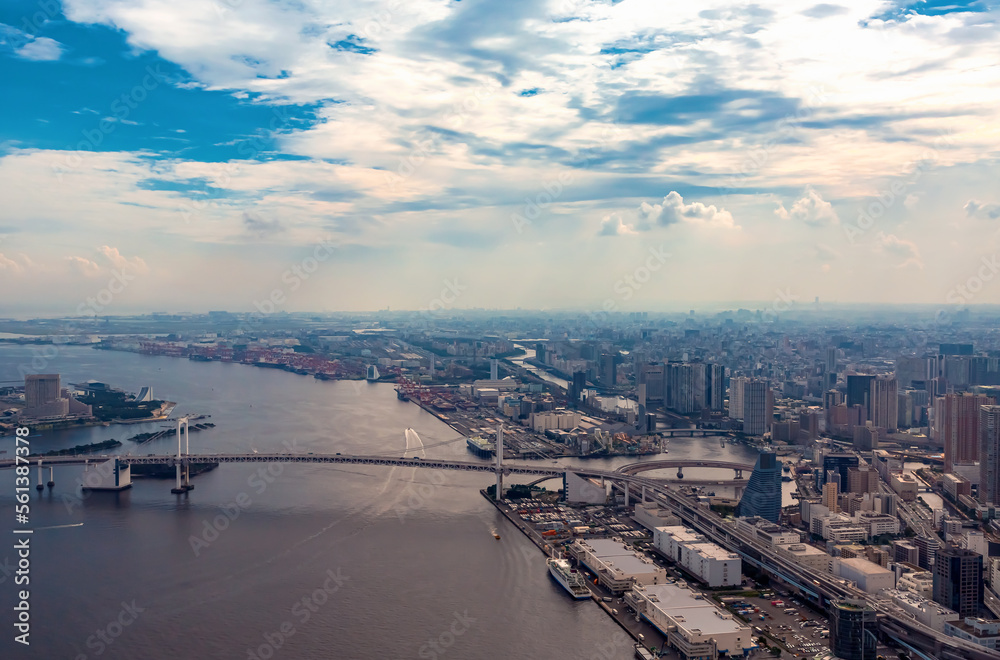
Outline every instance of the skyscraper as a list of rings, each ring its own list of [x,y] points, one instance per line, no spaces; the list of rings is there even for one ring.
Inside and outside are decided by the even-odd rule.
[[[835,656],[843,660],[876,660],[877,630],[876,612],[868,607],[865,600],[845,600],[831,603],[830,614],[830,648]]]
[[[570,386],[569,394],[570,406],[576,408],[579,404],[580,398],[586,386],[586,373],[582,371],[577,371],[573,373],[573,380]]]
[[[765,380],[751,379],[744,384],[743,393],[743,433],[750,435],[762,435],[770,429],[773,406],[773,394]]]
[[[978,495],[980,502],[997,504],[1000,500],[1000,406],[996,405],[980,405],[979,422],[980,446],[979,456],[980,478]]]
[[[838,513],[840,509],[838,504],[839,484],[835,481],[831,481],[824,484],[822,489],[823,497],[823,505],[832,513]]]
[[[765,451],[758,455],[753,471],[738,505],[738,515],[742,517],[758,516],[776,523],[780,520],[781,502],[781,463],[777,460],[775,452]]]
[[[736,377],[730,379],[729,398],[729,407],[728,416],[732,419],[742,419],[744,408],[743,404],[744,398],[745,384],[750,379],[743,377]]]
[[[37,408],[54,402],[60,398],[61,388],[60,374],[33,374],[25,376],[24,395],[26,408]]]
[[[935,400],[935,438],[941,441],[944,447],[945,472],[952,472],[955,464],[970,464],[979,460],[980,452],[980,408],[985,405],[992,405],[996,401],[990,396],[968,393],[949,393]]]
[[[983,597],[982,587],[983,575],[982,555],[967,549],[947,545],[937,550],[933,572],[933,600],[959,613],[962,617],[977,616]]]
[[[716,364],[707,365],[706,376],[706,407],[713,411],[724,411],[725,386],[725,366]]]
[[[871,381],[870,392],[870,404],[869,417],[875,427],[886,430],[891,433],[896,431],[898,427],[898,421],[897,380],[891,376],[880,376]]]
[[[861,405],[865,415],[864,422],[870,419],[871,384],[875,379],[875,375],[860,374],[860,375],[847,375],[847,406]]]
[[[825,369],[826,373],[837,373],[838,349],[835,347],[828,347],[826,355],[826,360]]]
[[[841,493],[847,491],[849,487],[849,469],[858,467],[859,463],[859,459],[857,455],[846,453],[830,453],[823,457],[823,466],[817,475],[816,486],[819,490],[827,481],[827,475],[831,472],[835,473]]]

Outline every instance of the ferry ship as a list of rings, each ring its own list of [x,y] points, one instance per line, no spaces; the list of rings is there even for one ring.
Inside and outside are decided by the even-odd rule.
[[[581,573],[571,567],[569,561],[564,559],[550,558],[546,561],[550,575],[575,599],[585,599],[590,598],[591,593]]]
[[[491,457],[494,453],[494,443],[486,440],[479,436],[475,436],[473,437],[467,438],[467,443],[468,449],[478,456],[485,458]]]

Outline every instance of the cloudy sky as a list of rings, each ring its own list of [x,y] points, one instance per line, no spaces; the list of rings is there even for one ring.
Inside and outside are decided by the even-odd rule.
[[[0,5],[0,314],[253,309],[272,295],[282,310],[420,309],[428,307],[661,309],[786,298],[848,302],[999,303],[1000,203],[1000,2],[989,0],[798,2],[529,1],[125,0],[7,0]]]

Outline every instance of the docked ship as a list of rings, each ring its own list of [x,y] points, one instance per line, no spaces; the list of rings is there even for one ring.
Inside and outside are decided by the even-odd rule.
[[[546,563],[547,563],[550,575],[575,599],[585,599],[590,598],[591,593],[582,574],[571,566],[567,559],[549,558]]]
[[[467,445],[470,451],[471,451],[478,456],[485,458],[493,456],[494,452],[494,443],[486,440],[479,436],[475,436],[473,437],[467,438]]]

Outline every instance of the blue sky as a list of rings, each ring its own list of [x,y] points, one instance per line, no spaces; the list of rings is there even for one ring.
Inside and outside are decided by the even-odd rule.
[[[558,1],[552,2],[351,2],[244,0],[16,0],[0,5],[0,58],[5,102],[0,107],[0,277],[0,314],[73,312],[125,270],[131,275],[101,311],[248,309],[277,291],[285,310],[422,309],[432,304],[447,280],[464,283],[455,307],[667,309],[773,299],[778,291],[806,301],[945,303],[951,289],[976,275],[975,263],[995,253],[1000,212],[1000,43],[998,2],[773,2],[756,4]],[[669,261],[625,297],[615,283],[641,269],[652,249],[671,253]],[[964,303],[1000,303],[1000,286],[985,285]],[[290,277],[319,247],[330,247],[314,271]]]

